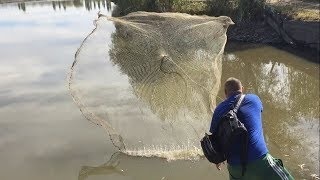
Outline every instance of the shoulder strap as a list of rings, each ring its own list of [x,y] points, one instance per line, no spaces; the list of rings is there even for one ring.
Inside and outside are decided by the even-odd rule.
[[[237,102],[236,103],[236,104],[233,109],[233,110],[236,114],[245,96],[245,94],[241,94],[240,97],[239,97]]]

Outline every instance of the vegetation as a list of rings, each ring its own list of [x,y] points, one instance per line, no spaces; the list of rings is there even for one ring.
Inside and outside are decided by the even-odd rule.
[[[265,2],[264,0],[208,0],[208,11],[209,15],[213,15],[215,16],[222,15],[226,15],[230,16],[234,20],[238,22],[246,20],[250,20],[260,18],[262,17],[264,8]]]
[[[250,20],[262,17],[263,10],[264,8],[265,0],[112,0],[118,7],[119,15],[124,15],[136,11],[143,11],[166,12],[180,12],[192,14],[205,14],[215,16],[219,16],[224,15],[229,16],[236,21]]]
[[[296,20],[311,21],[320,21],[320,17],[319,10],[317,7],[304,6],[303,4],[270,4],[275,10],[288,17]]]
[[[173,0],[173,6],[172,10],[175,12],[180,12],[192,14],[206,14],[207,12],[207,2],[205,1],[201,1],[183,0]]]

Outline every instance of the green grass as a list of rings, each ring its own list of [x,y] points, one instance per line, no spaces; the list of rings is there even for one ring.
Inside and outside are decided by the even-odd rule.
[[[207,5],[206,2],[195,1],[195,2],[183,0],[174,0],[173,3],[172,10],[175,12],[179,12],[193,14],[205,14],[207,9]]]

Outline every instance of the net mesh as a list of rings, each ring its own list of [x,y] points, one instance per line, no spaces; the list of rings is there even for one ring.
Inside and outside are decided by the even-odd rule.
[[[169,159],[188,159],[200,156],[199,141],[204,132],[208,129],[212,112],[214,108],[220,83],[222,54],[227,40],[226,33],[227,28],[232,22],[229,17],[194,16],[177,13],[161,13],[135,12],[122,17],[115,18],[102,15],[95,21],[96,28],[87,36],[76,53],[74,62],[71,68],[69,80],[69,89],[74,100],[85,117],[92,122],[104,128],[107,132],[114,146],[123,152],[131,155],[163,157]]]

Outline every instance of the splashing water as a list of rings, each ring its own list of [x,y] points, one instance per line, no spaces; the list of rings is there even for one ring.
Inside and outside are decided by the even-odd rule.
[[[195,159],[202,155],[199,142],[202,135],[208,128],[220,85],[221,71],[221,58],[226,42],[226,31],[229,25],[233,23],[229,17],[194,16],[177,13],[158,13],[136,12],[123,17],[116,18],[100,15],[96,22],[96,27],[85,39],[76,53],[69,77],[69,87],[71,95],[85,117],[90,121],[104,128],[107,132],[114,146],[123,152],[129,155],[151,157],[162,157],[169,160],[182,159]]]
[[[142,149],[138,149],[128,150],[124,152],[128,155],[134,156],[149,157],[158,157],[167,159],[167,161],[178,160],[182,160],[180,159],[187,160],[198,160],[200,156],[204,155],[203,154],[202,150],[198,147],[189,144],[180,146],[181,145],[175,145],[173,144],[168,146],[158,145],[153,145],[149,147],[143,147]]]

